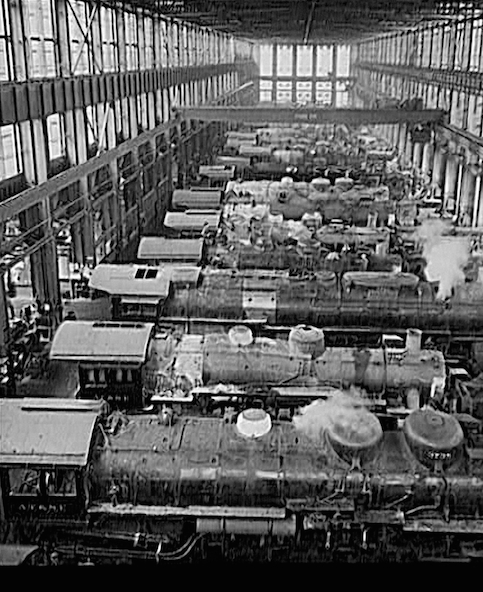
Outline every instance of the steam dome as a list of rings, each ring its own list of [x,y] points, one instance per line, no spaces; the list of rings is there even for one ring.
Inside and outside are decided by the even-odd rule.
[[[340,177],[342,178],[337,178],[335,181],[335,186],[343,191],[347,191],[351,189],[354,184],[354,182],[352,178],[346,177]]]
[[[331,185],[329,180],[323,177],[317,177],[313,179],[312,179],[310,183],[313,186],[317,188],[320,187],[321,189],[329,187]]]
[[[424,465],[431,465],[437,460],[442,460],[447,465],[453,461],[457,451],[464,441],[464,435],[460,424],[454,416],[428,408],[414,410],[405,420],[403,429],[407,441],[413,452]]]
[[[255,408],[251,408],[245,410],[238,415],[236,426],[239,434],[247,438],[259,438],[269,433],[272,423],[270,416],[262,409]]]
[[[379,419],[372,413],[361,407],[352,407],[346,406],[332,410],[331,415],[331,420],[327,428],[327,435],[330,442],[338,454],[343,458],[351,457],[357,454],[366,454],[371,452],[375,448],[382,438],[383,432]]]

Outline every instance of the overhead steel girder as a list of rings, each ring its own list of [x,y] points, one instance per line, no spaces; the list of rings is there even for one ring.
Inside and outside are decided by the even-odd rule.
[[[458,90],[464,90],[469,92],[478,94],[483,91],[483,72],[449,70],[445,69],[429,68],[379,63],[365,62],[356,62],[355,67],[364,70],[394,77],[403,78],[425,83]]]
[[[437,109],[410,110],[400,109],[329,109],[321,107],[290,107],[270,106],[241,107],[196,107],[179,109],[180,114],[186,118],[207,121],[229,121],[251,123],[268,123],[272,122],[285,123],[300,123],[331,124],[338,123],[350,125],[386,124],[394,124],[405,123],[414,124],[434,122],[443,122],[445,115],[445,111]]]

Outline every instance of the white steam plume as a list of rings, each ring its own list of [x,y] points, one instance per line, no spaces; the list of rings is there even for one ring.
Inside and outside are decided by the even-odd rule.
[[[293,422],[297,430],[303,432],[306,436],[315,441],[321,440],[325,431],[336,423],[345,425],[347,432],[351,428],[360,433],[363,428],[360,421],[364,422],[365,414],[370,412],[360,408],[364,406],[364,401],[360,394],[354,386],[347,393],[336,389],[330,392],[329,398],[325,399],[319,399],[302,408],[301,415],[294,416]]]
[[[423,255],[427,262],[425,273],[428,281],[440,282],[436,298],[443,300],[450,297],[454,288],[464,282],[465,276],[463,269],[469,258],[470,240],[467,236],[444,236],[452,226],[448,223],[439,219],[427,219],[414,231],[413,238],[423,247]]]

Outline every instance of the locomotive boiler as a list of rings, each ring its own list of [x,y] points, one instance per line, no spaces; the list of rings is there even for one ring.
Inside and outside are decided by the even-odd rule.
[[[277,420],[261,408],[251,408],[219,417],[172,416],[168,421],[156,414],[115,414],[93,421],[91,409],[70,404],[64,409],[48,400],[31,401],[16,416],[20,424],[28,419],[33,440],[42,433],[51,444],[26,451],[7,425],[12,416],[7,407],[26,405],[17,401],[5,402],[0,420],[9,437],[0,450],[0,465],[3,509],[2,524],[9,524],[9,542],[49,544],[65,563],[90,559],[95,563],[125,563],[212,560],[239,561],[332,561],[353,562],[437,560],[446,559],[465,561],[480,557],[483,538],[482,499],[481,424],[477,419],[479,439],[469,448],[463,418],[428,407],[405,411],[396,423],[367,409],[363,399],[335,390],[328,399],[315,401],[291,419]],[[44,434],[46,413],[59,424],[81,419],[75,434],[68,433],[56,451],[52,433]],[[73,448],[78,455],[66,460]]]
[[[425,281],[414,274],[402,272],[347,272],[340,275],[333,271],[315,272],[304,277],[292,276],[286,271],[205,269],[201,272],[198,285],[178,285],[172,289],[162,308],[162,317],[189,318],[216,318],[236,320],[257,319],[276,325],[290,325],[302,323],[318,326],[360,327],[383,328],[389,330],[404,330],[413,326],[429,331],[450,331],[455,333],[476,334],[483,330],[483,288],[479,282],[465,283],[457,286],[450,297],[443,299],[437,297],[438,284]]]
[[[256,404],[274,411],[285,408],[293,412],[300,406],[320,397],[320,388],[329,386],[362,388],[372,399],[372,404],[385,408],[404,403],[413,406],[429,400],[433,393],[445,391],[446,368],[443,354],[436,350],[428,350],[421,347],[421,331],[415,329],[409,330],[405,347],[329,347],[325,345],[323,330],[302,325],[292,328],[287,340],[253,336],[249,327],[233,326],[228,333],[184,334],[176,344],[170,336],[160,335],[153,340],[151,355],[146,365],[144,386],[147,401],[169,405],[184,402],[199,403],[204,413],[232,406],[239,408]]]

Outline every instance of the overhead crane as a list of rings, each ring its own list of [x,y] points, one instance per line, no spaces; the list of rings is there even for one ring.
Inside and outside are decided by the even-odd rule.
[[[343,124],[354,126],[381,124],[412,124],[443,123],[446,116],[445,111],[440,109],[413,109],[393,108],[371,109],[333,108],[313,106],[290,106],[268,105],[266,103],[261,106],[212,106],[183,108],[179,110],[182,117],[206,121],[227,121],[254,124],[278,123]]]

